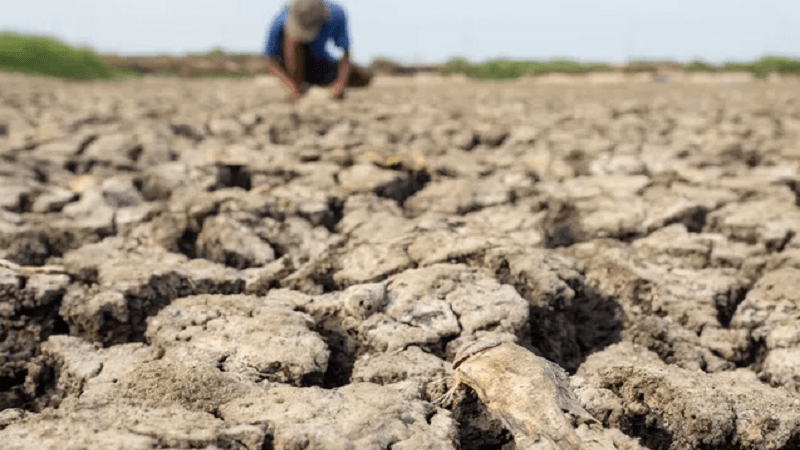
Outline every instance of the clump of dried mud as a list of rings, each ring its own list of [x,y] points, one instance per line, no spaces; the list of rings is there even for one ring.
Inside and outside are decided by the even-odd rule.
[[[353,93],[342,103],[311,98],[285,105],[279,88],[254,82],[155,80],[86,84],[3,76],[0,104],[0,440],[4,449],[155,448],[296,449],[551,448],[520,429],[552,434],[546,423],[520,424],[515,419],[549,414],[548,404],[505,397],[503,383],[527,375],[510,361],[496,378],[478,370],[474,383],[491,383],[483,397],[468,394],[458,409],[435,401],[454,387],[452,365],[460,351],[479,341],[510,342],[565,369],[556,386],[592,421],[564,432],[587,448],[714,449],[798,449],[800,445],[800,93],[795,82],[747,84],[537,85],[409,78]],[[478,399],[501,396],[499,418]]]

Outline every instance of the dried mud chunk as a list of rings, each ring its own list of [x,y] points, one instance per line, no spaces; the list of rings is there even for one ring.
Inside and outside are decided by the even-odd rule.
[[[273,289],[269,291],[266,298],[274,302],[289,303],[313,317],[316,324],[316,329],[324,338],[329,347],[330,353],[328,368],[323,385],[328,388],[341,386],[350,382],[353,362],[366,351],[359,329],[364,320],[384,309],[387,302],[385,285],[380,283],[353,285],[343,290],[321,295],[308,295],[295,290],[281,289]]]
[[[678,195],[699,205],[706,211],[713,211],[727,204],[737,200],[739,196],[733,192],[728,190],[709,187],[707,182],[699,185],[680,183],[675,182],[670,185],[670,191]]]
[[[25,418],[31,415],[31,413],[22,409],[14,408],[7,408],[0,411],[0,430],[1,430],[12,424]]]
[[[123,380],[141,364],[159,358],[160,354],[156,349],[147,347],[140,343],[118,345],[103,349],[99,345],[71,336],[59,335],[52,336],[42,344],[41,356],[29,365],[29,374],[26,381],[26,390],[37,393],[36,403],[39,409],[45,406],[57,407],[65,398],[95,399],[99,401],[107,401],[115,396],[118,381]]]
[[[61,211],[65,205],[77,199],[77,195],[70,190],[56,187],[54,187],[37,196],[33,202],[30,210],[35,213],[49,213]]]
[[[744,348],[732,342],[718,341],[718,336],[713,333],[721,330],[711,327],[704,329],[703,333],[710,334],[711,338],[704,338],[693,331],[676,324],[668,319],[651,315],[645,315],[638,318],[630,323],[622,333],[621,339],[641,345],[655,352],[667,363],[691,370],[703,370],[707,372],[715,372],[735,369],[736,363],[744,363],[750,355],[750,342],[746,342]],[[716,352],[719,348],[732,351]],[[723,354],[733,355],[729,358],[723,358]]]
[[[580,177],[559,182],[542,182],[539,189],[549,198],[550,222],[555,223],[555,229],[550,231],[558,245],[562,245],[589,240],[595,238],[610,238],[627,239],[644,233],[651,228],[685,214],[695,206],[682,199],[660,199],[655,203],[646,201],[642,194],[651,181],[647,176],[595,176],[593,177]]]
[[[140,239],[140,242],[147,242],[151,245],[155,245],[160,241],[152,235],[155,234],[146,235],[141,232],[144,224],[152,225],[154,219],[164,212],[166,206],[162,203],[149,202],[138,204],[134,206],[120,208],[116,211],[115,218],[115,223],[118,235],[123,237],[135,239]],[[164,230],[166,234],[182,232],[184,230]],[[178,228],[174,223],[173,228]]]
[[[616,299],[593,291],[586,282],[578,264],[570,257],[542,249],[520,252],[511,247],[501,247],[487,253],[483,264],[496,273],[499,280],[514,286],[530,305],[530,323],[531,345],[545,357],[557,363],[569,371],[574,371],[586,355],[619,341],[624,319],[623,309]]]
[[[24,204],[30,201],[30,200],[34,195],[34,188],[32,187],[21,184],[17,184],[10,180],[7,182],[0,175],[0,191],[2,191],[3,195],[0,199],[0,209],[15,212],[24,212],[25,207]]]
[[[428,161],[430,168],[437,173],[444,173],[459,178],[475,179],[479,177],[483,174],[491,172],[492,168],[490,162],[486,161],[482,161],[475,158],[465,158],[463,152],[455,149],[450,149],[439,155],[432,155]]]
[[[738,307],[733,317],[731,326],[750,329],[755,337],[768,339],[772,331],[778,326],[792,324],[800,319],[800,308],[795,301],[800,281],[800,269],[786,268],[766,273],[747,294],[746,298]]]
[[[412,230],[414,226],[413,222],[404,218],[402,211],[396,202],[369,194],[357,194],[348,197],[344,204],[342,220],[337,224],[337,231],[349,236],[350,241],[379,243],[402,235]]]
[[[470,334],[483,330],[504,331],[519,334],[524,334],[527,323],[528,304],[517,292],[512,286],[498,283],[494,278],[472,273],[463,275],[457,279],[459,285],[450,292],[446,293],[444,298],[450,304],[453,311],[458,317],[463,334]],[[389,292],[390,299],[393,291],[390,285]]]
[[[147,168],[141,176],[141,191],[144,198],[151,201],[156,200],[169,199],[175,191],[182,187],[193,185],[201,187],[211,187],[216,183],[218,169],[214,166],[204,167],[196,167],[183,162],[170,162]]]
[[[314,226],[306,220],[299,217],[292,216],[279,220],[268,217],[262,218],[253,229],[256,235],[267,242],[274,248],[276,255],[289,256],[299,265],[307,262],[339,245],[345,239],[341,235],[332,233],[323,226]]]
[[[450,227],[448,223],[443,221],[419,232],[418,236],[414,237],[407,250],[409,257],[422,267],[438,263],[463,260],[468,257],[478,255],[490,248],[492,244],[485,236],[475,233],[470,233],[466,230]]]
[[[105,199],[102,190],[95,186],[91,186],[81,193],[78,201],[69,203],[61,210],[61,214],[31,214],[26,217],[30,223],[39,224],[44,229],[48,236],[48,241],[55,253],[59,255],[69,250],[77,248],[84,244],[94,243],[114,234],[114,208]],[[86,183],[94,183],[94,180],[90,180]]]
[[[77,286],[71,288],[65,296],[59,312],[69,326],[70,334],[78,336],[93,342],[114,343],[119,344],[125,342],[130,334],[131,311],[129,309],[129,300],[124,293],[113,289],[101,290],[90,290]]]
[[[418,216],[424,213],[461,214],[491,206],[509,203],[512,195],[510,188],[494,181],[478,181],[462,178],[430,182],[422,190],[405,200],[404,205],[405,210],[412,216]]]
[[[421,303],[405,314],[400,313],[400,317],[395,320],[388,314],[378,314],[366,320],[361,327],[370,347],[380,351],[394,351],[413,344],[428,346],[437,346],[444,338],[455,336],[460,332],[458,321],[446,302],[434,300]]]
[[[78,158],[85,173],[95,163],[100,163],[104,165],[115,167],[131,167],[140,154],[141,150],[134,136],[126,134],[108,134],[99,137],[88,145],[84,151]]]
[[[472,334],[481,330],[505,331],[521,337],[527,336],[528,305],[526,301],[519,296],[511,286],[501,284],[483,272],[460,265],[439,264],[422,269],[413,269],[394,276],[387,281],[387,307],[380,313],[372,315],[360,326],[360,331],[371,347],[379,351],[390,351],[403,348],[413,344],[436,347],[445,338]]]
[[[352,382],[368,382],[384,385],[407,381],[411,381],[415,384],[417,389],[423,392],[423,399],[430,401],[444,394],[448,366],[445,361],[414,346],[408,348],[398,352],[375,354],[365,354],[358,358],[354,365],[352,375]]]
[[[449,413],[391,387],[385,387],[370,383],[354,383],[347,386],[333,390],[276,386],[264,391],[256,392],[246,398],[236,399],[220,408],[219,415],[227,422],[257,424],[268,422],[272,424],[274,431],[272,446],[276,449],[317,448],[340,450],[355,448],[370,450],[378,450],[390,447],[402,450],[456,448],[457,428]]]
[[[707,266],[714,241],[724,240],[724,236],[690,234],[684,224],[672,224],[656,231],[643,238],[633,242],[632,246],[643,259],[662,265],[669,265],[674,267],[701,268]]]
[[[486,254],[485,261],[488,269],[495,271],[498,275],[501,281],[514,285],[531,304],[565,305],[578,295],[577,291],[583,283],[583,276],[579,267],[573,259],[563,255],[553,253],[543,249],[532,249],[524,252],[516,251],[512,248],[496,248]]]
[[[652,232],[672,223],[681,223],[693,231],[700,231],[703,227],[708,209],[702,204],[677,192],[659,187],[647,189],[642,196],[599,196],[570,200],[574,210],[571,217],[567,217],[561,220],[572,220],[573,240],[584,241],[597,238],[614,238],[626,240]]]
[[[795,393],[800,392],[800,370],[796,363],[800,350],[800,311],[797,301],[797,293],[800,288],[800,269],[789,267],[766,273],[747,294],[746,298],[738,307],[731,321],[731,327],[748,331],[752,339],[764,344],[765,355],[760,375],[774,386],[782,386]]]
[[[699,332],[704,326],[718,326],[726,325],[734,309],[739,302],[744,291],[745,283],[737,278],[734,273],[721,269],[704,269],[696,270],[664,267],[639,260],[626,249],[606,248],[592,258],[588,265],[586,273],[586,282],[600,294],[618,299],[631,314],[664,315],[682,326]]]
[[[785,162],[776,166],[759,165],[751,168],[745,173],[741,173],[734,176],[720,177],[715,184],[743,195],[757,194],[764,191],[769,191],[771,187],[778,186],[790,186],[797,181],[799,174],[797,165],[786,164]]]
[[[760,449],[789,448],[800,444],[800,399],[769,387],[758,381],[753,373],[745,370],[708,374],[667,365],[657,361],[655,355],[625,349],[631,346],[612,347],[589,357],[578,373],[591,389],[579,391],[588,408],[596,414],[601,413],[610,426],[617,427],[641,439],[643,444],[656,449],[694,449],[732,445],[736,448]],[[603,400],[611,394],[613,401]]]
[[[627,317],[620,338],[640,343],[657,352],[664,360],[682,367],[715,371],[732,369],[735,363],[744,361],[747,357],[746,352],[733,354],[730,360],[723,358],[701,345],[699,334],[706,329],[727,327],[734,312],[749,286],[749,281],[730,269],[687,269],[656,265],[641,260],[627,248],[593,244],[593,256],[582,261],[586,266],[586,284],[589,289],[604,298],[612,298],[619,302]]]
[[[346,286],[383,280],[387,276],[397,273],[411,266],[412,261],[402,244],[394,243],[375,244],[365,243],[348,250],[337,259],[338,270],[333,275],[333,279],[338,285]]]
[[[95,138],[89,135],[79,135],[77,136],[71,136],[64,139],[58,139],[39,145],[30,153],[30,157],[35,160],[45,161],[50,165],[64,167],[88,144],[92,142]]]
[[[764,267],[765,271],[772,271],[785,268],[791,268],[800,269],[800,237],[794,238],[789,247],[780,253],[771,255]]]
[[[114,210],[107,205],[98,191],[93,191],[82,194],[79,201],[70,203],[63,208],[61,213],[39,214],[27,214],[25,218],[27,222],[42,230],[46,236],[46,244],[51,255],[59,255],[85,244],[95,243],[114,233]]]
[[[800,234],[800,209],[796,205],[794,199],[790,201],[784,201],[767,198],[729,204],[709,215],[705,231],[718,232],[727,236],[732,239],[743,241],[752,244],[758,243],[773,251],[782,249],[793,236]]]
[[[129,176],[118,175],[107,178],[101,183],[100,188],[104,201],[111,207],[115,209],[126,207],[135,206],[143,202],[144,199],[137,189],[132,178]]]
[[[203,223],[202,230],[198,236],[196,246],[198,256],[238,269],[244,269],[252,267],[261,267],[275,260],[275,253],[272,247],[254,234],[252,229],[226,216],[214,216],[206,219]]]
[[[410,267],[413,262],[406,251],[414,232],[414,223],[404,218],[401,211],[395,202],[372,195],[356,195],[348,198],[344,206],[342,219],[337,226],[337,231],[347,236],[347,242],[335,264],[336,270],[333,276],[335,282],[344,286],[377,281]]]
[[[593,198],[632,198],[640,194],[651,182],[646,175],[618,176],[590,176],[578,177],[560,182],[548,182],[540,184],[542,191],[557,197],[575,201]]]
[[[329,350],[320,336],[313,331],[314,321],[309,315],[295,311],[291,304],[270,302],[262,298],[246,296],[192,296],[175,300],[148,321],[148,330],[145,336],[150,344],[174,352],[178,352],[208,365],[218,365],[222,371],[240,374],[253,381],[264,379],[271,381],[299,385],[319,383],[327,368]]]
[[[155,314],[172,299],[197,294],[238,294],[244,290],[245,284],[239,273],[209,261],[200,259],[190,260],[184,255],[167,252],[161,247],[145,247],[117,238],[111,238],[95,244],[86,245],[63,256],[64,264],[70,272],[87,281],[96,285],[87,290],[76,289],[66,296],[59,312],[70,327],[71,334],[80,336],[88,340],[110,344],[141,340],[146,327],[145,321],[148,316]]]
[[[767,250],[760,245],[750,245],[746,243],[732,240],[721,234],[715,233],[690,233],[684,224],[679,224],[670,225],[652,233],[646,237],[633,242],[632,247],[641,258],[659,265],[676,268],[690,269],[717,268],[728,268],[739,269],[739,275],[753,282],[757,279],[766,263]]]
[[[0,379],[2,383],[0,390],[0,408],[19,407],[29,400],[23,386],[28,370],[27,364],[40,353],[40,343],[52,334],[66,332],[57,313],[59,305],[70,281],[67,275],[30,273],[29,269],[35,268],[16,266],[0,259]]]
[[[230,137],[234,137],[242,135],[246,128],[237,120],[230,118],[219,118],[209,121],[207,127],[212,135]]]
[[[188,410],[215,414],[220,406],[237,398],[247,398],[254,391],[259,391],[263,388],[247,382],[236,374],[226,373],[214,364],[210,364],[179,351],[168,351],[161,359],[140,362],[119,377],[113,389],[103,393],[109,398],[121,399],[130,404],[158,408],[162,407],[179,406]],[[82,396],[80,403],[92,403],[83,400]]]
[[[44,230],[40,227],[33,226],[24,222],[21,215],[0,210],[0,258],[6,259],[15,263],[25,265],[43,265],[51,254],[51,250],[48,237]]]
[[[604,197],[599,197],[589,200],[585,200],[574,203],[577,209],[576,216],[579,222],[574,225],[575,231],[575,240],[580,242],[595,238],[610,238],[625,239],[642,234],[644,230],[644,224],[647,218],[649,204],[639,197],[624,198]]]
[[[642,225],[643,232],[648,233],[673,223],[682,223],[689,229],[695,232],[701,231],[706,222],[706,216],[710,209],[707,205],[682,192],[658,186],[654,186],[646,190],[642,197],[647,203],[647,216]]]
[[[403,173],[401,172],[382,169],[371,164],[357,164],[343,170],[338,173],[338,179],[340,187],[349,194],[361,192],[377,192],[383,188],[395,183],[402,181]]]
[[[633,438],[625,434],[620,430],[613,428],[608,428],[590,427],[585,425],[581,425],[576,429],[576,433],[583,442],[586,450],[604,450],[608,449],[627,450],[645,450],[648,448],[640,445],[639,439]]]
[[[646,173],[646,166],[640,155],[626,154],[620,154],[616,155],[608,153],[605,153],[598,156],[590,165],[590,171],[591,175],[642,175]]]
[[[800,339],[795,338],[795,343],[792,347],[786,348],[771,348],[765,357],[760,374],[773,386],[781,386],[796,394],[800,394],[800,369],[797,364],[800,357]],[[797,325],[792,326],[792,332],[796,335]]]
[[[464,215],[458,223],[463,223],[463,233],[468,234],[483,235],[500,245],[530,248],[543,247],[545,240],[543,225],[547,212],[539,210],[538,202],[532,199],[530,204],[519,200],[513,205],[505,205],[490,207]]]
[[[282,185],[270,190],[267,198],[276,204],[279,211],[287,215],[294,215],[302,217],[315,226],[321,225],[333,230],[341,218],[336,207],[340,200],[336,193],[316,186],[312,189],[305,181],[295,181]]]
[[[244,293],[248,295],[262,296],[266,295],[270,290],[279,286],[282,281],[296,270],[294,260],[289,255],[285,255],[261,268],[256,268],[246,269],[242,271],[243,278],[246,284]]]
[[[76,450],[90,448],[101,448],[111,450],[148,450],[154,448],[238,448],[250,450],[262,449],[269,436],[266,426],[258,424],[251,425],[229,424],[207,413],[193,412],[174,406],[155,408],[142,407],[128,404],[108,404],[53,410],[24,418],[0,431],[0,437],[6,450],[40,449],[45,450]]]

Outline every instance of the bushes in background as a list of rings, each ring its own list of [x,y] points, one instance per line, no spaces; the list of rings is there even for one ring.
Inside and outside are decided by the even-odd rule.
[[[111,67],[104,62],[89,49],[75,49],[51,37],[24,35],[6,32],[0,34],[0,70],[33,75],[45,75],[77,80],[104,79],[113,78],[119,74]]]

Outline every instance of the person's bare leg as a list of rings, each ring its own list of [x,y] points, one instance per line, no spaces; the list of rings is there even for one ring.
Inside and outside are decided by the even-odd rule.
[[[287,73],[301,92],[305,90],[304,83],[305,57],[305,45],[299,42],[288,35],[284,35],[283,44],[283,49],[284,61]]]

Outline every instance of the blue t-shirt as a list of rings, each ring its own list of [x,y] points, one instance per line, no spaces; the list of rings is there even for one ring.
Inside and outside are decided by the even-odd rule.
[[[333,62],[339,61],[327,51],[326,46],[329,40],[333,39],[335,45],[344,51],[349,49],[349,39],[345,9],[332,1],[325,1],[328,11],[328,18],[323,24],[316,38],[308,44],[311,56]],[[268,33],[264,54],[270,56],[277,56],[281,54],[284,27],[288,14],[288,5],[285,5],[273,20]]]

